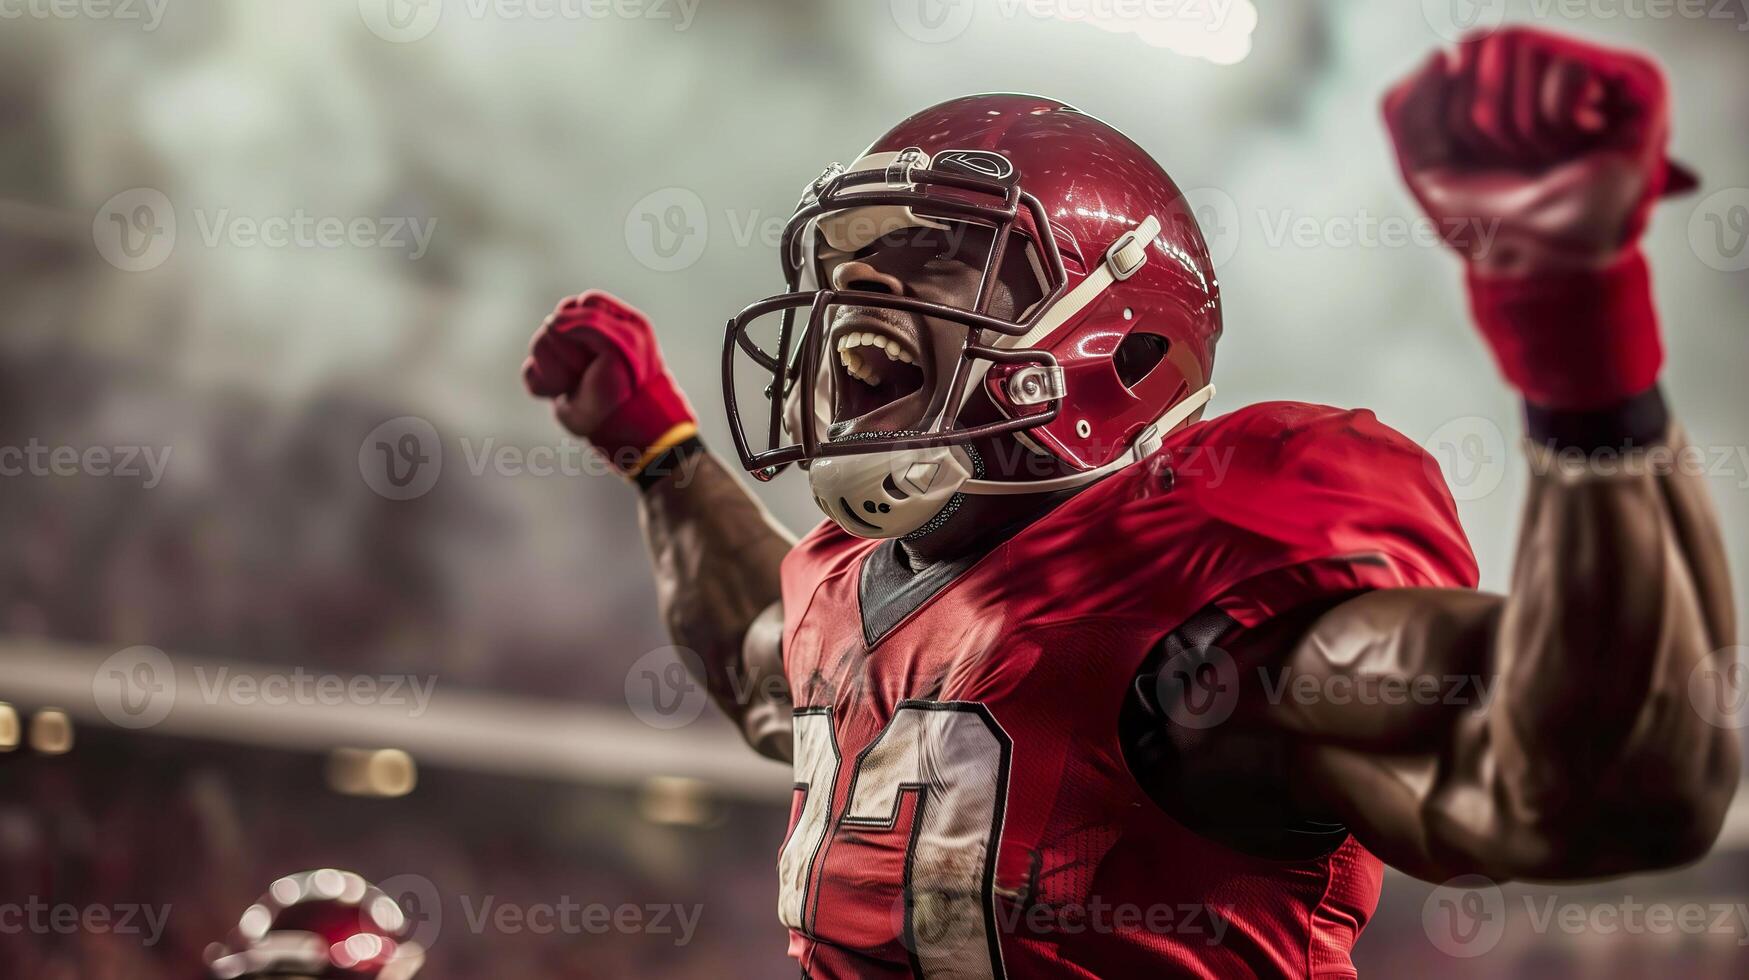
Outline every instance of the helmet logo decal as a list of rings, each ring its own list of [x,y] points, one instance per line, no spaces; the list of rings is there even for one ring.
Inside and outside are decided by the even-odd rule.
[[[1005,156],[992,151],[968,149],[964,150],[946,150],[935,156],[933,164],[937,169],[956,169],[978,176],[1005,182],[1014,176],[1014,166]]]

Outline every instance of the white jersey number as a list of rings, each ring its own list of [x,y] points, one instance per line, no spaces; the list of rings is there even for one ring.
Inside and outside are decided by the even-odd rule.
[[[863,832],[895,829],[904,792],[919,793],[908,854],[904,895],[903,940],[924,978],[995,978],[1003,976],[994,902],[994,873],[1009,779],[1011,742],[984,705],[970,702],[903,701],[887,725],[856,761],[844,813],[830,813],[841,762],[829,709],[798,709],[794,721],[796,787],[804,794],[801,811],[779,857],[780,917],[784,924],[812,936],[818,907],[808,899],[816,862],[831,862],[831,829],[841,826]]]

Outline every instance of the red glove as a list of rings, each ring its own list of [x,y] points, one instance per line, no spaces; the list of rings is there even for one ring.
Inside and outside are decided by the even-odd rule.
[[[1694,188],[1693,176],[1664,157],[1669,125],[1665,81],[1654,63],[1634,54],[1597,47],[1539,31],[1516,28],[1464,40],[1453,56],[1440,51],[1384,98],[1384,118],[1410,189],[1449,243],[1467,259],[1472,312],[1504,373],[1529,401],[1547,408],[1582,410],[1612,405],[1652,387],[1663,359],[1646,264],[1636,244],[1659,197]]]
[[[563,301],[536,333],[522,373],[530,394],[555,400],[555,413],[568,430],[591,441],[623,474],[634,476],[667,449],[697,434],[696,415],[667,369],[651,327],[644,315],[606,292],[593,290]]]

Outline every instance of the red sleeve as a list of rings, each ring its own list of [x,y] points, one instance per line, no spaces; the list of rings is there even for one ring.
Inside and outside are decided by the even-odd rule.
[[[1380,423],[1372,413],[1289,402],[1269,402],[1248,407],[1190,431],[1173,449],[1181,472],[1196,470],[1177,490],[1193,494],[1210,528],[1250,543],[1237,549],[1248,557],[1213,602],[1243,625],[1253,625],[1304,603],[1356,591],[1395,587],[1476,587],[1477,567],[1437,462],[1410,439]]]

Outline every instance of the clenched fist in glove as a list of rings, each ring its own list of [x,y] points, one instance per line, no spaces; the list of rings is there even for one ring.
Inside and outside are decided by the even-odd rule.
[[[556,417],[568,431],[588,440],[628,477],[635,477],[663,452],[697,435],[696,415],[668,371],[646,316],[605,292],[593,290],[563,301],[536,333],[522,371],[529,393],[554,400]]]
[[[1654,386],[1662,357],[1646,264],[1636,244],[1659,197],[1693,188],[1693,177],[1665,158],[1669,126],[1666,86],[1658,67],[1644,58],[1529,29],[1508,29],[1463,41],[1455,53],[1439,52],[1385,96],[1384,117],[1411,191],[1453,247],[1467,260],[1472,311],[1505,374],[1534,406],[1580,412],[1620,403]]]

